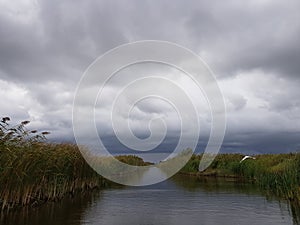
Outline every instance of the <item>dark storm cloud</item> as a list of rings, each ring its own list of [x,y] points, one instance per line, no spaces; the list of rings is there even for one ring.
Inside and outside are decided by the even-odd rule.
[[[229,148],[237,149],[241,147],[258,149],[271,148],[276,145],[288,150],[297,148],[299,130],[297,126],[300,120],[299,84],[300,68],[300,2],[296,0],[280,1],[257,0],[253,1],[210,1],[206,0],[196,1],[123,1],[73,1],[46,0],[42,1],[9,1],[1,3],[0,20],[0,82],[1,92],[3,96],[1,114],[8,114],[16,105],[15,116],[19,119],[23,115],[37,121],[35,126],[45,127],[49,126],[55,130],[57,140],[61,135],[72,140],[71,121],[72,101],[76,85],[87,66],[100,55],[112,48],[128,42],[146,39],[156,39],[174,42],[189,48],[199,54],[212,68],[221,82],[227,82],[224,93],[228,105],[229,129],[234,128],[224,144]],[[253,115],[261,115],[271,128],[265,129],[253,120]],[[240,132],[244,132],[248,129],[264,133],[264,135],[234,135]],[[146,112],[160,112],[157,108],[146,105],[139,105]],[[292,133],[279,133],[280,127],[275,124],[286,124],[285,132],[289,126]],[[248,82],[251,75],[256,78],[255,83]],[[234,87],[234,77],[240,78]],[[12,103],[8,106],[4,105],[7,101]],[[248,87],[250,92],[242,92]]]
[[[66,1],[39,1],[36,7],[37,18],[28,24],[23,24],[4,15],[0,16],[0,28],[1,34],[0,49],[1,69],[12,77],[19,77],[24,80],[29,79],[46,79],[50,77],[78,77],[85,68],[95,57],[120,44],[141,39],[160,39],[177,42],[198,52],[206,52],[214,57],[208,59],[219,73],[232,75],[235,71],[259,68],[277,71],[286,75],[298,75],[300,69],[298,61],[300,57],[300,18],[299,13],[300,3],[296,1],[277,1],[264,3],[259,1],[250,1],[243,3],[232,1],[221,2],[217,1],[191,1],[187,3],[180,1],[124,1]]]
[[[222,146],[221,152],[241,152],[245,154],[256,154],[271,153],[292,152],[299,151],[300,149],[299,136],[300,138],[300,132],[283,132],[277,131],[279,132],[271,132],[265,133],[255,132],[239,134],[232,135],[225,137],[225,140]]]
[[[74,78],[78,79],[86,67],[100,54],[109,49],[127,41],[123,36],[122,30],[118,28],[120,25],[114,24],[114,14],[113,10],[107,10],[106,4],[100,5],[93,5],[88,2],[82,3],[75,5],[71,2],[51,1],[40,1],[36,7],[37,18],[33,18],[32,22],[28,24],[24,24],[0,14],[0,31],[1,35],[0,44],[0,66],[4,74],[11,79],[19,80],[22,82],[50,80],[60,80],[64,77],[68,79]]]
[[[299,68],[300,48],[300,16],[299,11],[300,5],[300,1],[275,1],[264,3],[264,1],[249,1],[245,2],[227,1],[222,4],[208,4],[199,9],[195,7],[186,23],[187,27],[192,39],[196,38],[196,40],[202,49],[213,55],[213,61],[218,60],[213,64],[218,72],[231,75],[237,71],[242,70],[249,70],[257,68],[268,70],[289,76],[299,76],[300,66]]]

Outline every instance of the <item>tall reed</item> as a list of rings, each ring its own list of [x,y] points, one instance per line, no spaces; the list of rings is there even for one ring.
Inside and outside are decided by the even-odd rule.
[[[73,144],[59,144],[42,142],[49,132],[30,131],[25,127],[30,121],[24,121],[17,125],[13,126],[9,124],[10,118],[4,117],[0,122],[0,210],[10,209],[18,206],[33,205],[50,200],[54,201],[59,199],[66,195],[72,195],[76,192],[95,188],[104,187],[111,184],[95,172],[85,161],[77,146]],[[118,160],[131,165],[146,165],[141,158],[134,156],[118,156]]]
[[[209,167],[204,172],[200,173],[198,172],[198,168],[202,155],[193,155],[190,160],[181,171],[183,173],[189,173],[203,175],[226,176],[233,176],[253,181],[258,184],[261,188],[263,190],[270,194],[274,194],[280,196],[293,200],[300,201],[300,153],[290,153],[288,154],[267,154],[255,156],[256,160],[250,159],[240,162],[243,157],[241,154],[219,154]]]

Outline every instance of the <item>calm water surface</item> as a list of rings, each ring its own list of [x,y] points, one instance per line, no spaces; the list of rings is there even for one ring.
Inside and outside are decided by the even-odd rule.
[[[216,224],[228,225],[261,224],[265,225],[288,224],[299,224],[300,211],[298,207],[285,201],[281,201],[274,199],[268,199],[261,194],[256,187],[250,184],[243,184],[236,182],[212,179],[200,179],[181,176],[176,176],[166,181],[155,185],[139,188],[121,187],[99,191],[92,193],[79,195],[72,199],[67,198],[60,202],[56,203],[49,203],[37,208],[24,209],[20,211],[1,216],[1,223],[9,225],[19,225],[23,224],[34,225],[39,225],[43,224],[48,225],[85,224],[122,225],[165,225],[172,224],[176,225],[189,224],[205,225]]]

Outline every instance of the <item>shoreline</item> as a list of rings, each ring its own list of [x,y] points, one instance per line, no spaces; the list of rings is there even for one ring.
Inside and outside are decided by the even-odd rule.
[[[72,144],[34,143],[30,145],[0,146],[0,153],[0,211],[6,211],[25,206],[35,206],[50,201],[58,201],[66,196],[71,196],[81,192],[90,191],[96,189],[109,188],[113,183],[103,178],[94,171],[86,162],[83,158],[77,146]],[[252,182],[258,185],[263,190],[269,192],[269,194],[281,197],[286,199],[300,201],[300,173],[300,154],[263,155],[257,156],[257,160],[248,160],[240,164],[241,154],[220,154],[204,172],[198,172],[198,166],[202,156],[194,154],[188,162],[177,174],[193,177],[210,177],[232,179],[239,180],[245,182]],[[115,157],[124,163],[137,166],[150,165],[139,157],[132,155],[123,155]],[[173,158],[169,160],[177,160]]]
[[[182,169],[179,173],[187,176],[204,177],[210,177],[234,179],[246,182],[251,182],[257,184],[261,190],[271,195],[277,196],[286,199],[300,202],[300,153],[290,153],[286,154],[273,154],[257,155],[255,160],[251,159],[250,160],[240,161],[244,156],[240,154],[219,154],[212,163],[205,171],[199,172],[198,168],[202,155],[193,155],[187,164]]]

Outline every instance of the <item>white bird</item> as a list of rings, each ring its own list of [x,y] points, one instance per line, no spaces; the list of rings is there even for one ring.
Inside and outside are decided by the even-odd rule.
[[[257,159],[255,157],[249,156],[244,156],[240,162],[240,163],[247,159]]]

